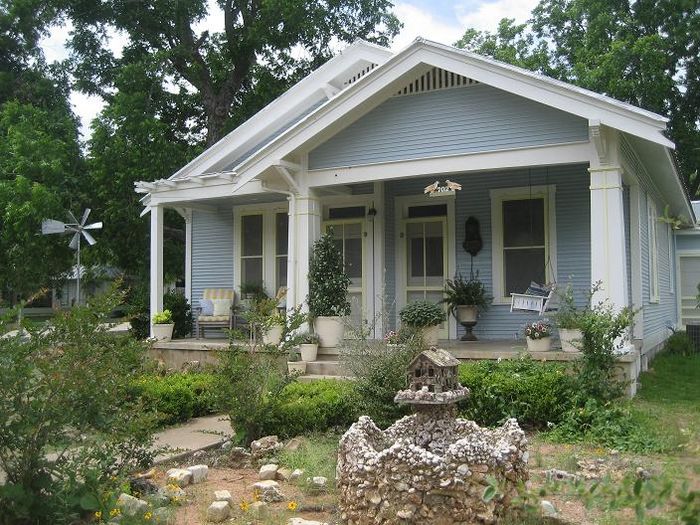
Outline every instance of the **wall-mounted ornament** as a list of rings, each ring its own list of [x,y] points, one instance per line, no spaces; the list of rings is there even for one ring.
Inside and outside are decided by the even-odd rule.
[[[483,247],[483,241],[480,234],[480,225],[478,220],[474,216],[470,216],[465,223],[465,238],[462,246],[467,253],[468,253],[473,257],[479,253]]]
[[[435,183],[429,185],[424,188],[424,194],[426,194],[430,197],[443,197],[455,195],[457,190],[458,191],[462,189],[461,184],[448,180],[447,179],[443,184],[438,181],[433,182]]]

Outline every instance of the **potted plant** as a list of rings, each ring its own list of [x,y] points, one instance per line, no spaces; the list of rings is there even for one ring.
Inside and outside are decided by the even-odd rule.
[[[296,350],[292,349],[289,351],[289,355],[287,363],[288,371],[291,374],[302,375],[306,373],[307,363],[300,358],[300,353]]]
[[[241,305],[247,308],[254,302],[263,299],[267,297],[263,284],[258,282],[247,282],[240,285],[241,300]]]
[[[307,332],[299,335],[300,341],[299,348],[301,355],[301,361],[308,362],[316,361],[318,348],[319,339],[317,335]]]
[[[338,247],[331,232],[327,232],[314,244],[310,261],[309,278],[309,293],[308,300],[309,312],[314,321],[314,332],[318,335],[320,347],[335,347],[343,339],[344,329],[342,318],[350,313],[350,304],[347,297],[350,280],[345,271],[341,252]]]
[[[542,352],[549,351],[551,347],[551,338],[552,328],[550,323],[546,320],[540,320],[528,323],[527,323],[524,331],[526,336],[528,352]]]
[[[410,303],[403,308],[400,312],[400,318],[402,323],[408,327],[422,330],[424,344],[428,346],[436,346],[438,343],[439,325],[446,320],[446,315],[442,308],[437,304],[423,300]]]
[[[448,306],[448,310],[464,327],[466,332],[462,339],[464,341],[474,341],[478,339],[472,333],[472,329],[477,323],[479,312],[487,309],[492,299],[486,292],[484,284],[477,277],[467,280],[458,273],[454,279],[446,281],[444,292],[445,296],[443,300]]]
[[[564,290],[564,292],[559,294],[559,307],[555,317],[558,329],[562,352],[579,352],[578,346],[583,336],[581,329],[581,317],[583,312],[578,310],[575,304],[574,299],[573,288],[569,284]]]
[[[152,317],[153,329],[153,335],[157,340],[166,341],[170,341],[172,337],[174,326],[174,324],[171,311],[166,309],[162,312],[155,313]]]
[[[278,309],[278,298],[255,298],[251,304],[248,319],[251,324],[256,327],[256,332],[262,336],[263,343],[267,345],[279,345],[282,337],[285,319]]]

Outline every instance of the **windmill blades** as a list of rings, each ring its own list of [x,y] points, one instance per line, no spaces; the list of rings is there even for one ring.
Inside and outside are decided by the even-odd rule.
[[[81,232],[82,234],[91,246],[95,244],[96,244],[96,240],[93,238],[91,234],[83,230],[81,230]]]
[[[69,244],[69,247],[74,250],[76,250],[79,248],[80,240],[80,232],[76,232],[73,236]]]
[[[76,218],[72,213],[71,211],[68,211],[67,214],[72,222],[72,224],[78,225],[80,224]]]
[[[66,229],[65,223],[56,220],[48,219],[43,221],[42,220],[41,229],[43,235],[52,234],[65,233]]]
[[[90,214],[91,210],[90,208],[86,208],[84,211],[83,215],[79,224],[81,225],[79,226],[84,226],[87,221],[88,217]]]
[[[101,222],[97,222],[89,225],[87,225],[82,228],[83,230],[87,230],[102,229],[103,225],[103,223]]]

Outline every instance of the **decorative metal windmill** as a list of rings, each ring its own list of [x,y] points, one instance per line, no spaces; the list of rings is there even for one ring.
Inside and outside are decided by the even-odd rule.
[[[76,289],[77,303],[80,304],[80,291],[81,269],[80,262],[81,240],[82,235],[91,246],[97,242],[87,230],[95,230],[103,228],[103,222],[97,222],[87,225],[85,225],[92,209],[86,208],[80,221],[68,210],[68,214],[70,222],[66,223],[56,220],[49,219],[42,221],[42,234],[62,234],[70,232],[74,232],[69,245],[70,248],[76,251],[76,257],[77,261],[76,268]]]

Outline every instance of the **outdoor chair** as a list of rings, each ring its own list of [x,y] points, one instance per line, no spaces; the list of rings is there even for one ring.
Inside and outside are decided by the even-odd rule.
[[[196,334],[200,338],[204,338],[206,328],[227,329],[233,329],[234,325],[234,310],[235,292],[231,289],[204,289],[202,299],[198,308],[198,315],[196,316],[197,326]],[[211,309],[204,308],[205,302],[211,302]]]

